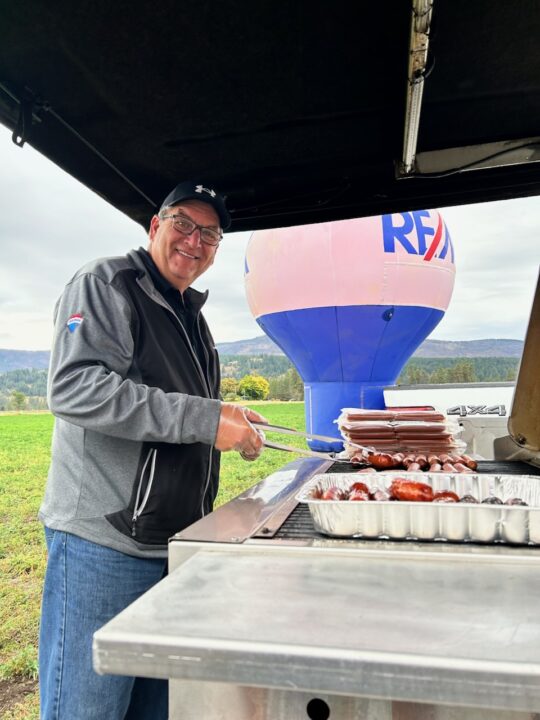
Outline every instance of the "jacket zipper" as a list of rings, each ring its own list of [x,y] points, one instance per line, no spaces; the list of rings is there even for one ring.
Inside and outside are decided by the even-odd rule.
[[[154,479],[157,453],[157,449],[153,448],[150,448],[141,472],[137,492],[132,519],[132,537],[136,537],[136,524],[138,519],[144,510],[148,501]],[[140,501],[141,492],[146,470],[151,457],[152,457],[149,474],[148,484],[142,501]]]
[[[201,508],[201,517],[205,517],[204,503],[206,495],[208,490],[210,479],[211,472],[212,468],[212,447],[210,447],[209,455],[208,470],[207,474],[206,481],[202,497]]]
[[[198,358],[194,350],[186,330],[176,314],[168,304],[154,293],[150,293],[145,289],[141,283],[138,283],[141,288],[151,299],[171,313],[179,326],[187,342],[188,346],[199,372],[200,376],[207,391],[209,399],[212,399],[212,395],[207,377],[205,376]],[[208,470],[204,489],[202,497],[201,508],[201,516],[205,517],[204,506],[204,501],[208,489],[212,467],[212,447],[210,445]],[[197,331],[201,340],[201,345],[204,351],[204,344],[202,340],[199,323],[199,313],[197,313]]]
[[[204,374],[200,363],[194,350],[186,330],[174,311],[157,293],[150,293],[145,289],[141,283],[138,283],[142,290],[155,302],[172,314],[186,340],[193,359],[196,365],[200,375],[200,377],[207,391],[209,399],[211,399],[211,393],[208,381]],[[197,313],[197,329],[198,327],[199,317]]]
[[[209,453],[209,457],[208,470],[205,484],[204,489],[202,496],[201,509],[201,516],[205,517],[204,503],[206,495],[208,490],[210,479],[212,467],[212,447],[210,447]],[[201,345],[203,352],[207,355],[207,354],[206,349],[202,340],[202,337],[200,329],[200,315],[198,312],[196,319],[196,323],[197,331]],[[206,378],[205,378],[209,394],[211,396],[210,386]],[[207,367],[209,367],[209,357],[207,356],[207,363]]]

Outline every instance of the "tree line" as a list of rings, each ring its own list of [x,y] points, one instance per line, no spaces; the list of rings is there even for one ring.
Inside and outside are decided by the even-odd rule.
[[[19,369],[0,373],[0,411],[29,409],[34,410],[47,408],[46,398],[47,378],[47,370],[27,369]]]
[[[294,367],[290,367],[285,373],[267,379],[254,373],[246,375],[239,380],[228,377],[222,378],[221,385],[221,392],[224,400],[228,401],[240,399],[255,400],[281,400],[285,401],[296,400],[302,401],[304,397],[304,388],[302,379]]]
[[[430,358],[414,357],[408,361],[397,380],[397,384],[429,384],[471,382],[498,382],[515,380],[520,358],[514,357],[500,356],[502,357]],[[262,356],[221,356],[221,376],[238,380],[249,374],[259,375],[269,379],[282,376],[294,367],[287,357],[281,356],[260,355]]]
[[[303,400],[303,383],[297,371],[286,357],[263,355],[259,356],[225,356],[221,358],[222,381],[221,392],[225,400],[246,399]],[[515,381],[520,359],[508,357],[482,357],[478,358],[412,358],[405,366],[397,381],[397,385],[437,384]],[[47,370],[22,369],[0,373],[0,410],[46,409]]]
[[[511,357],[478,357],[474,358],[413,358],[407,363],[398,379],[398,384],[435,384],[515,381],[519,364],[519,358]]]
[[[445,384],[515,381],[519,360],[515,358],[501,357],[503,358],[416,358],[409,361],[397,380],[396,385]],[[227,401],[240,398],[253,399],[303,400],[303,381],[292,364],[288,371],[267,379],[255,373],[247,375],[239,380],[230,377],[222,379],[222,394]]]
[[[293,366],[287,357],[282,355],[220,355],[221,374],[223,378],[232,378],[239,380],[246,375],[253,374],[268,378],[274,377],[283,374]]]

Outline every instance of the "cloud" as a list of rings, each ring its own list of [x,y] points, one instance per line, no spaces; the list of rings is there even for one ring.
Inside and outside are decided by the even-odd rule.
[[[450,230],[456,253],[456,281],[452,300],[443,320],[433,334],[435,339],[473,339],[481,337],[508,337],[522,339],[525,334],[540,263],[540,243],[538,236],[540,225],[540,198],[533,197],[440,210]]]

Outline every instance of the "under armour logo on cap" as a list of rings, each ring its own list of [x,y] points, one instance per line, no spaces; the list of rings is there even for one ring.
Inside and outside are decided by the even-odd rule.
[[[226,230],[231,224],[231,219],[225,205],[224,197],[215,190],[204,185],[204,181],[197,185],[196,179],[192,179],[179,184],[170,192],[161,205],[162,210],[167,207],[173,207],[189,200],[194,200],[211,205],[217,213],[222,229]]]
[[[212,198],[216,198],[216,192],[212,189],[207,188],[202,185],[197,185],[196,188],[196,192],[199,193],[205,192],[209,194]]]

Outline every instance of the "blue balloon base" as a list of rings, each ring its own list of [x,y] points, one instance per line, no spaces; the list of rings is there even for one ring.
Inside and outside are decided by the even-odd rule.
[[[277,312],[259,316],[256,320],[265,332],[285,353],[296,367],[304,382],[306,409],[306,428],[311,432],[336,438],[335,444],[312,440],[309,445],[315,451],[334,451],[342,449],[343,444],[334,421],[343,407],[385,408],[383,388],[393,384],[410,356],[437,324],[444,314],[442,310],[421,306],[377,305],[358,306],[325,306]]]
[[[334,420],[340,415],[342,409],[347,407],[360,408],[385,408],[383,388],[394,383],[392,378],[383,383],[349,382],[326,382],[308,383],[304,384],[305,396],[305,408],[306,430],[316,434],[336,437],[336,443],[327,443],[317,440],[309,440],[308,445],[313,451],[336,452],[343,450],[343,441]],[[320,408],[324,408],[324,413],[320,412]]]

